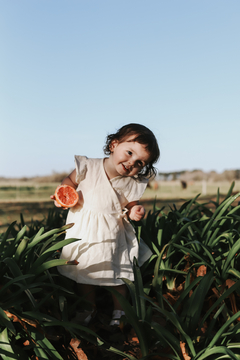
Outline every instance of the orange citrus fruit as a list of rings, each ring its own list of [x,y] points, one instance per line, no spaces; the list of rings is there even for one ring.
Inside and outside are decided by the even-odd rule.
[[[78,194],[74,188],[70,186],[65,184],[66,185],[60,185],[56,188],[55,195],[55,200],[63,207],[72,207],[76,205],[78,201],[79,197]]]

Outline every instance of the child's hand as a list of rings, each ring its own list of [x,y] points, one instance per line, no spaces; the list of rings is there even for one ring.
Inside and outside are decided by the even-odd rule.
[[[79,198],[78,203],[73,207],[71,208],[76,210],[83,207],[83,199],[81,191],[78,192]],[[51,195],[50,197],[53,201],[54,199],[54,204],[55,206],[63,209],[66,210],[69,208],[67,207],[62,207],[56,200],[55,195]]]
[[[130,219],[135,221],[139,221],[143,218],[145,214],[145,210],[143,206],[141,205],[135,205],[129,209],[128,215]]]
[[[51,195],[50,197],[53,201],[54,199],[54,205],[57,207],[59,207],[65,210],[69,208],[66,207],[62,207],[55,199],[55,195]]]

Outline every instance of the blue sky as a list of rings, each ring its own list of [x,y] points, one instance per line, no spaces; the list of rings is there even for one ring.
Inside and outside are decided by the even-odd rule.
[[[53,172],[71,171],[74,166],[74,154],[92,157],[102,157],[106,135],[114,132],[125,123],[134,122],[146,125],[155,133],[160,145],[161,158],[156,167],[162,172],[199,169],[221,171],[240,168],[240,107],[240,0],[234,0],[88,0],[0,0],[0,123],[1,127],[0,156],[0,176],[13,177],[47,175]]]

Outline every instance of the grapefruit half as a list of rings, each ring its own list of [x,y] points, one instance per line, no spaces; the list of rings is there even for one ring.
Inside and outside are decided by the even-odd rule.
[[[78,194],[74,188],[70,186],[65,184],[66,185],[60,185],[56,188],[55,195],[55,199],[59,205],[60,204],[63,207],[72,207],[76,205],[78,201],[79,197]]]

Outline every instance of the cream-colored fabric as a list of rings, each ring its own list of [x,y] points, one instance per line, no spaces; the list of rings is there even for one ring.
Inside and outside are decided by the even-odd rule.
[[[111,286],[123,284],[121,277],[134,281],[132,266],[134,257],[138,258],[138,262],[141,266],[142,261],[139,257],[139,247],[135,232],[132,226],[127,219],[125,206],[131,201],[135,201],[140,199],[147,185],[147,180],[140,181],[134,178],[128,177],[117,177],[109,181],[104,170],[104,159],[91,159],[81,156],[75,156],[76,170],[76,180],[79,184],[77,188],[83,203],[82,209],[74,210],[69,210],[67,222],[76,224],[67,231],[66,238],[75,238],[80,239],[62,248],[61,259],[76,260],[80,263],[76,266],[72,265],[66,265],[58,267],[60,273],[80,283]],[[144,261],[151,256],[151,252],[144,243]]]

